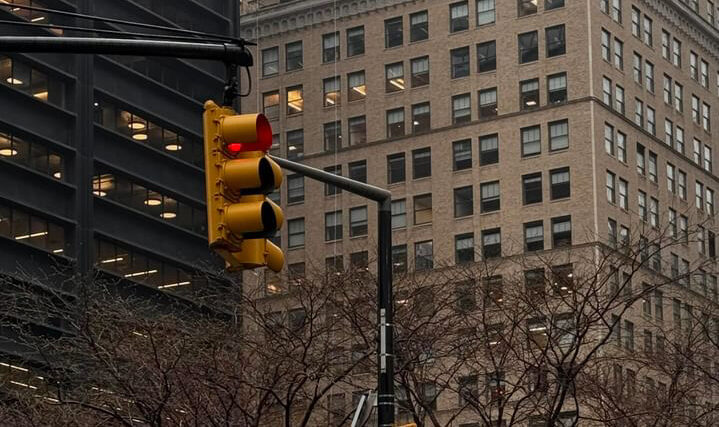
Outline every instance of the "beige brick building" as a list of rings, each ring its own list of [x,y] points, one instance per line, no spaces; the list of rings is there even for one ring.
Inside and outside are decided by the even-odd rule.
[[[659,272],[671,277],[716,256],[714,222],[719,181],[713,171],[714,141],[719,124],[719,23],[716,5],[707,0],[609,0],[586,1],[546,0],[465,0],[461,1],[339,0],[256,1],[245,3],[241,35],[258,43],[250,95],[242,99],[242,112],[261,111],[270,117],[277,136],[276,154],[322,168],[329,168],[393,191],[393,258],[397,269],[429,268],[489,257],[551,250],[558,246],[622,240],[624,235],[665,230],[678,238],[698,223],[705,227],[690,242],[662,253]],[[346,265],[372,259],[377,223],[373,204],[346,192],[336,194],[322,184],[289,176],[279,195],[287,220],[280,237],[289,267],[300,271],[313,266]],[[708,273],[690,284],[688,299],[717,299],[717,276]],[[270,280],[268,294],[280,293],[282,285]],[[671,300],[656,302],[670,312]]]

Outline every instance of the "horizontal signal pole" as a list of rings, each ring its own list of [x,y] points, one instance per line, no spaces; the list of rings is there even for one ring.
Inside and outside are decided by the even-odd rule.
[[[0,41],[0,52],[45,53],[107,54],[114,55],[152,56],[214,60],[245,67],[253,66],[252,55],[243,44],[223,43],[209,43],[109,38],[54,37],[10,36],[1,36]]]
[[[391,217],[391,192],[384,189],[344,177],[302,164],[277,157],[271,156],[274,161],[282,167],[299,174],[326,183],[332,184],[339,188],[375,201],[379,203],[378,216],[378,322],[379,336],[377,352],[378,356],[378,391],[377,395],[378,413],[378,427],[389,427],[394,426],[394,343],[392,281],[392,265],[391,254],[392,240]]]

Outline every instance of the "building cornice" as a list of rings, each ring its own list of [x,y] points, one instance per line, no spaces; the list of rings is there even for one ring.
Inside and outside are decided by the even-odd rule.
[[[714,60],[719,61],[719,31],[707,22],[680,0],[642,0],[643,4],[651,9],[657,15],[674,25],[677,30],[672,32],[681,31],[686,37],[695,43],[705,48],[707,53],[712,56]],[[657,30],[654,34],[658,34]]]
[[[250,40],[272,36],[286,32],[319,25],[373,12],[382,9],[391,9],[403,4],[424,3],[425,0],[298,0],[288,3],[283,3],[254,12],[242,15],[241,20],[241,37]]]

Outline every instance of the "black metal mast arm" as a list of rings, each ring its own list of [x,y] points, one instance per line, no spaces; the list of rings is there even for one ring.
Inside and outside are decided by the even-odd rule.
[[[199,59],[216,60],[240,66],[253,66],[252,54],[242,45],[218,43],[202,43],[152,40],[67,37],[33,37],[1,36],[0,41],[0,52],[49,53],[111,54],[122,55],[160,56]]]

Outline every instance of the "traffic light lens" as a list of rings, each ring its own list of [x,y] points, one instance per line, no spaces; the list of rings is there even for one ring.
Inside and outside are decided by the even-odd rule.
[[[250,148],[253,150],[267,151],[271,148],[272,144],[272,130],[268,120],[263,114],[258,114],[256,123],[257,137],[257,148]]]
[[[226,145],[226,149],[233,155],[234,155],[242,151],[242,144],[240,143],[230,143]]]

